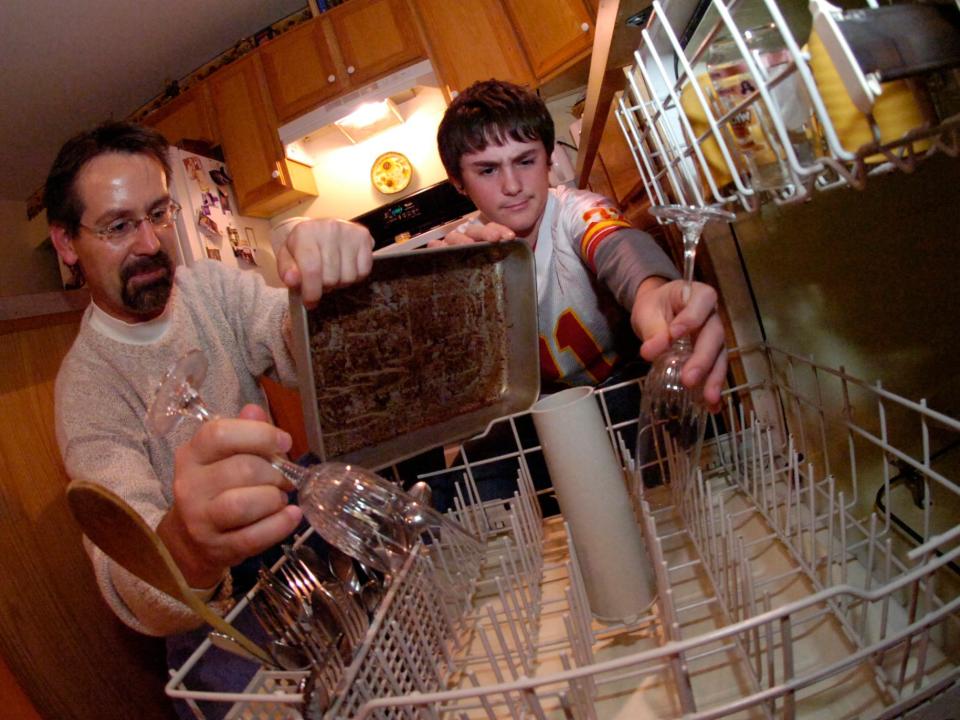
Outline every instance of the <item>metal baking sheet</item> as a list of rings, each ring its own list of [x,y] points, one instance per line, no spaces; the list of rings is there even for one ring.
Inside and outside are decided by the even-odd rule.
[[[291,293],[291,319],[305,424],[310,450],[322,459],[354,463],[375,470],[435,447],[476,435],[496,418],[529,409],[539,394],[539,372],[535,274],[532,251],[525,243],[517,241],[419,250],[375,258],[369,279],[363,283],[326,294],[317,307],[307,311],[297,293]]]

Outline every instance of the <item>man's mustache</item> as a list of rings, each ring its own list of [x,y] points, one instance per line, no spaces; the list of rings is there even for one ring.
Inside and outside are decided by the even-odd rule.
[[[125,284],[133,277],[138,274],[161,269],[171,272],[173,266],[170,258],[165,251],[161,250],[154,255],[147,257],[139,258],[121,270],[121,280]]]

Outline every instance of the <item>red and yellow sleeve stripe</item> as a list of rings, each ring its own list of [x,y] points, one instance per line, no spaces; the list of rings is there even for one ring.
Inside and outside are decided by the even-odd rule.
[[[617,209],[607,206],[601,206],[585,211],[583,218],[588,225],[581,239],[580,254],[587,263],[592,272],[596,272],[595,261],[595,255],[600,243],[618,229],[631,227],[630,223],[625,220]]]

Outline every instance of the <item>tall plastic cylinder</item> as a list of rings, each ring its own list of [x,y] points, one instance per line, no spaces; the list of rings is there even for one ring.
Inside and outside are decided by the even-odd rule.
[[[631,508],[622,470],[618,462],[592,388],[580,387],[567,390],[543,398],[533,406],[531,413],[562,513],[569,526],[592,613],[597,619],[607,622],[628,622],[639,617],[649,608],[655,595],[653,575],[640,530]]]

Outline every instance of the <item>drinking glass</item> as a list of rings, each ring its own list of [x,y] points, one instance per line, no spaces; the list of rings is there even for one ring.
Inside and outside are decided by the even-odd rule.
[[[776,190],[795,183],[786,151],[772,119],[772,114],[778,115],[783,122],[789,142],[799,162],[805,164],[814,162],[820,142],[812,104],[799,74],[795,71],[771,86],[770,80],[789,67],[792,59],[779,29],[772,23],[743,31],[743,40],[757,67],[761,77],[754,77],[734,40],[729,37],[714,41],[707,51],[707,64],[718,115],[726,114],[756,92],[759,81],[767,85],[774,106],[769,108],[761,96],[732,116],[724,127],[747,164],[753,190]]]
[[[269,461],[297,488],[299,505],[308,521],[327,542],[360,562],[389,576],[397,572],[412,548],[424,534],[440,539],[453,533],[459,541],[478,544],[478,540],[458,523],[412,498],[400,488],[374,473],[358,466],[337,462],[325,462],[304,467],[279,456],[272,456]],[[156,437],[168,433],[184,416],[206,421],[217,418],[203,402],[197,390],[206,375],[208,363],[201,351],[192,349],[173,366],[161,383],[147,417],[147,427]]]
[[[651,424],[663,423],[666,429],[682,447],[690,447],[697,439],[704,410],[701,388],[689,389],[681,381],[681,370],[692,354],[693,344],[689,335],[674,340],[669,349],[656,358],[644,381],[641,405],[641,432],[643,428],[643,418],[648,418]],[[732,221],[734,214],[715,206],[692,206],[676,204],[654,206],[649,210],[654,216],[673,222],[680,228],[683,236],[683,273],[682,300],[685,306],[691,296],[696,251],[704,226],[712,220]]]

